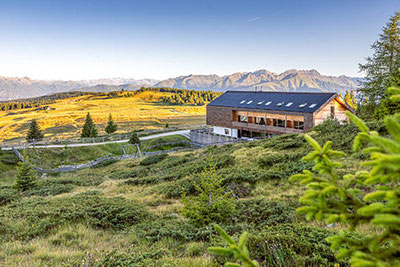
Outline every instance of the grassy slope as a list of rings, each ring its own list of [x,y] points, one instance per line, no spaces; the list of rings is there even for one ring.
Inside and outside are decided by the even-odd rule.
[[[60,100],[53,104],[47,105],[55,110],[37,110],[37,108],[19,110],[8,112],[4,112],[0,111],[0,141],[3,140],[25,136],[29,123],[33,118],[38,119],[39,124],[47,137],[56,136],[59,138],[66,137],[77,136],[83,124],[86,113],[90,112],[95,122],[99,126],[100,134],[104,134],[104,128],[108,118],[109,113],[113,114],[113,118],[119,125],[119,132],[124,132],[131,131],[136,129],[164,127],[167,121],[170,126],[183,125],[197,125],[205,123],[205,107],[201,107],[188,105],[168,105],[161,102],[161,97],[170,95],[170,93],[150,92],[144,92],[132,97],[109,98],[105,96],[84,96],[71,98]]]
[[[211,150],[218,168],[218,173],[240,198],[238,202],[238,214],[224,227],[236,237],[243,229],[251,232],[250,244],[251,254],[260,262],[277,266],[320,266],[333,265],[335,260],[324,239],[333,229],[323,229],[321,224],[307,222],[294,212],[304,188],[288,182],[290,175],[310,167],[299,159],[310,150],[301,136],[290,135],[249,143],[211,147],[190,152],[174,153],[162,161],[149,166],[140,165],[140,160],[124,161],[98,168],[82,170],[76,173],[68,173],[40,182],[35,190],[22,194],[17,200],[0,208],[1,225],[0,264],[12,266],[41,265],[57,265],[74,266],[89,262],[89,267],[101,264],[112,266],[120,265],[151,266],[218,266],[218,261],[207,254],[206,247],[222,243],[210,226],[196,227],[182,217],[180,195],[184,192],[191,194],[193,190],[193,180],[206,164]],[[334,138],[336,148],[349,150],[355,127],[332,131],[328,129],[324,134],[313,133],[320,142]],[[357,170],[361,155],[353,154],[341,160],[347,165],[340,171],[344,173]],[[3,186],[0,193],[3,198],[10,189]],[[106,221],[116,219],[120,223],[110,226]],[[5,180],[4,185],[10,184],[10,180],[2,175]]]

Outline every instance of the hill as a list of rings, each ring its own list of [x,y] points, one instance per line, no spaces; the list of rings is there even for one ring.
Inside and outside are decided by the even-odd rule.
[[[335,92],[345,93],[346,90],[356,90],[357,86],[358,78],[354,78],[345,76],[329,76],[321,75],[317,70],[289,70],[279,74],[264,70],[260,70],[251,72],[236,73],[224,76],[212,75],[190,75],[173,78],[162,81],[156,84],[155,87],[169,87],[191,89],[201,90],[206,89],[218,91],[233,90],[248,90],[279,91],[312,91]]]
[[[178,95],[186,96],[191,92],[186,90],[160,92],[162,91],[154,89],[134,92],[93,93],[72,92],[31,99],[25,99],[21,102],[15,101],[0,104],[0,141],[7,139],[23,138],[27,132],[29,123],[33,119],[37,119],[40,126],[44,131],[46,137],[62,138],[78,136],[84,121],[85,113],[90,112],[101,134],[104,134],[104,128],[110,112],[118,126],[118,132],[127,132],[141,128],[164,128],[167,122],[170,127],[184,125],[203,125],[205,121],[205,107],[206,101],[201,100],[200,105],[189,101],[181,101],[177,103],[165,100],[172,99]],[[215,93],[209,94],[202,92],[205,96],[215,97]],[[187,99],[179,97],[179,99]]]
[[[301,157],[311,150],[301,135],[285,135],[265,140],[212,147],[170,154],[165,157],[154,157],[119,162],[100,167],[48,177],[38,181],[35,187],[19,194],[11,187],[15,181],[16,166],[11,154],[3,152],[0,156],[0,215],[2,219],[0,245],[0,264],[4,266],[77,266],[81,265],[94,266],[220,266],[221,260],[207,254],[207,247],[224,244],[211,225],[198,225],[182,215],[181,194],[195,195],[201,172],[209,165],[211,152],[216,169],[216,174],[236,196],[236,211],[221,225],[236,239],[244,229],[250,232],[249,247],[251,257],[266,266],[347,266],[346,260],[336,260],[325,238],[341,230],[341,225],[327,227],[322,224],[307,221],[295,212],[299,198],[304,193],[304,187],[288,182],[290,176],[312,166],[301,161]],[[358,130],[352,123],[340,126],[327,122],[309,133],[321,143],[332,139],[335,149],[351,151],[351,141]],[[79,161],[80,155],[89,161],[88,155],[98,155],[100,148],[87,147],[81,148],[53,150],[48,152],[31,151],[31,157],[58,158]],[[339,171],[344,174],[353,172],[363,158],[361,154],[352,153],[339,161],[347,163]],[[100,151],[114,151],[116,147],[103,147]],[[362,229],[361,236],[372,229]]]

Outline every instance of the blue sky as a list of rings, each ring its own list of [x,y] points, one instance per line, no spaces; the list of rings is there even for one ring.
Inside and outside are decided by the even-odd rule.
[[[371,54],[370,45],[376,40],[381,29],[395,11],[400,11],[400,0],[343,0],[253,1],[187,0],[183,1],[167,0],[118,1],[72,0],[0,0],[0,76],[27,76],[38,79],[88,79],[118,77],[163,79],[180,75],[195,74],[223,74],[264,69],[280,73],[288,69],[316,69],[323,74],[334,75],[362,76],[358,71],[358,64]]]

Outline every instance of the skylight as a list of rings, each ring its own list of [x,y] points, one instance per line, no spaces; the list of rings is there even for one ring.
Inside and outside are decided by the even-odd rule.
[[[281,106],[285,103],[283,102],[281,102],[277,104],[277,106]]]
[[[242,104],[246,102],[246,100],[243,100],[239,103]]]
[[[269,101],[266,103],[265,104],[266,106],[271,104],[273,102]]]
[[[254,101],[248,101],[247,104],[250,104]]]
[[[256,104],[260,105],[265,101],[261,101]]]
[[[314,108],[317,104],[314,103],[310,105],[309,108]]]
[[[294,102],[290,102],[286,104],[286,107],[288,107],[292,105],[293,103]]]
[[[302,108],[306,106],[308,104],[306,103],[302,103],[304,104],[300,104],[299,107]]]

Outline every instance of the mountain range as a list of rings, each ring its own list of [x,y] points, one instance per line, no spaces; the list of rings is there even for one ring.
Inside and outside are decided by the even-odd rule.
[[[68,91],[107,92],[123,89],[132,91],[142,87],[166,87],[187,89],[220,91],[231,90],[251,90],[274,91],[293,91],[338,92],[343,93],[347,90],[356,90],[358,82],[362,79],[345,76],[325,76],[314,70],[289,70],[279,74],[264,70],[259,70],[252,72],[240,72],[223,76],[213,74],[209,75],[191,75],[181,76],[160,81],[152,79],[140,79],[142,80],[119,78],[88,80],[71,81],[53,80],[35,80],[25,77],[20,78],[8,77],[0,77],[0,100],[8,100],[12,99],[33,97]]]

